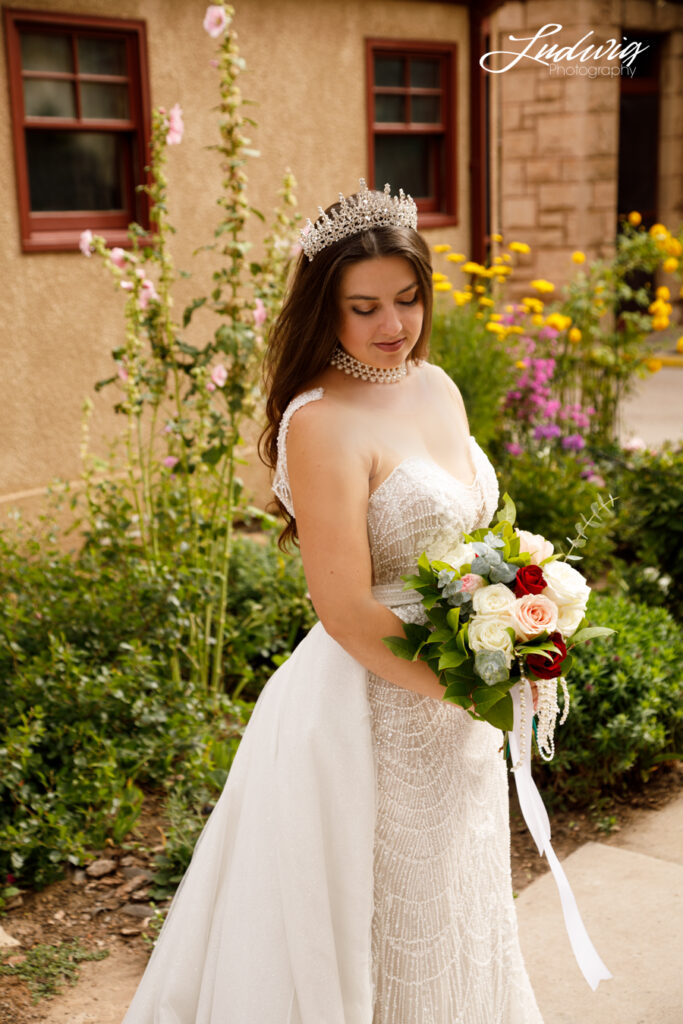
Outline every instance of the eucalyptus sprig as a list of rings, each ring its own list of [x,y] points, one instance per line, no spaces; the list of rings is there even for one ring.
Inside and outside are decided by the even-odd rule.
[[[591,528],[605,527],[600,515],[601,512],[612,515],[611,510],[618,499],[610,494],[606,502],[600,497],[590,505],[592,514],[590,519],[586,519],[585,515],[581,512],[581,521],[575,524],[576,535],[574,539],[566,538],[570,544],[569,550],[563,557],[569,561],[577,561],[582,559],[582,555],[575,555],[571,553],[575,547],[580,548],[584,547],[587,542],[586,531]]]

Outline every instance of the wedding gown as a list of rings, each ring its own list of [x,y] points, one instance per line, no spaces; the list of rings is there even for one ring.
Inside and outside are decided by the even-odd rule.
[[[500,732],[451,705],[398,687],[369,673],[317,624],[267,683],[258,700],[220,798],[201,835],[123,1024],[542,1024],[519,948],[510,874],[507,777]],[[470,485],[458,480],[427,458],[407,457],[369,497],[368,524],[376,597],[405,621],[420,621],[421,608],[404,588],[399,575],[412,571],[421,552],[442,558],[467,532],[490,523],[500,496],[493,466],[472,436],[469,451],[477,475]],[[282,419],[274,490],[291,509],[286,460],[286,436],[291,417],[304,403],[322,398],[322,388],[297,396]]]

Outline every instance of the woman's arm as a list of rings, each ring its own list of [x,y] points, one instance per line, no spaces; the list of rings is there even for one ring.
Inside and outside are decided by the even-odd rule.
[[[443,699],[443,688],[430,668],[423,662],[410,663],[392,654],[382,641],[383,636],[403,636],[402,622],[398,616],[375,600],[371,594],[372,570],[367,531],[368,483],[371,468],[366,441],[354,436],[347,413],[324,399],[303,407],[292,417],[287,440],[287,466],[304,568],[313,605],[326,631],[349,653],[372,672],[402,687],[433,698]]]

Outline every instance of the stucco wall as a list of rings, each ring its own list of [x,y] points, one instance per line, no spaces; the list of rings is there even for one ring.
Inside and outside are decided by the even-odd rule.
[[[298,180],[299,207],[305,217],[335,199],[337,191],[355,191],[358,177],[366,173],[365,37],[458,42],[458,165],[460,222],[456,227],[429,233],[430,241],[445,240],[467,252],[469,243],[468,112],[468,16],[465,8],[453,4],[372,0],[246,0],[238,2],[235,23],[247,69],[243,79],[243,93],[258,103],[251,111],[258,122],[252,140],[262,154],[250,167],[250,200],[265,212],[273,207],[284,167],[290,167]],[[121,340],[121,300],[100,266],[77,253],[21,254],[4,46],[0,53],[0,187],[4,199],[0,207],[0,322],[3,328],[0,391],[0,500],[39,490],[53,478],[74,479],[79,475],[80,406],[86,394],[94,399],[93,448],[104,452],[106,439],[117,426],[107,391],[95,396],[92,384],[111,373],[110,351]],[[143,19],[147,24],[152,105],[182,104],[186,128],[183,143],[169,151],[171,217],[178,230],[173,246],[177,265],[193,272],[196,283],[182,282],[177,303],[203,291],[200,284],[211,265],[207,259],[190,255],[196,247],[211,240],[220,177],[214,155],[204,149],[215,141],[216,72],[209,64],[215,45],[202,29],[205,0],[118,0],[116,17]],[[33,0],[29,3],[8,3],[9,7],[112,16],[111,0]],[[266,495],[264,472],[258,467],[244,474],[261,499]],[[31,493],[22,502],[30,509]]]

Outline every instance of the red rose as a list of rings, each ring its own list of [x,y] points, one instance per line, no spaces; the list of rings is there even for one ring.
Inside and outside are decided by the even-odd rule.
[[[556,631],[549,635],[548,640],[553,642],[558,649],[559,654],[551,651],[545,653],[552,655],[552,660],[540,654],[528,655],[526,659],[526,667],[537,677],[541,679],[549,679],[558,677],[562,671],[562,663],[567,655],[566,645],[562,638],[560,633]]]
[[[514,590],[516,597],[520,598],[528,594],[540,594],[547,586],[541,567],[535,564],[529,564],[518,569],[514,585]]]

